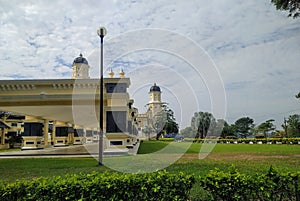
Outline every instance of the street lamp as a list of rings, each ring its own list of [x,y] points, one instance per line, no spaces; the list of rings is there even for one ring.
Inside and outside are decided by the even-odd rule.
[[[99,27],[97,31],[97,33],[100,38],[100,44],[101,50],[100,55],[101,53],[100,64],[100,70],[99,68],[100,74],[100,94],[99,92],[100,100],[100,110],[99,117],[100,115],[99,128],[100,132],[99,133],[99,152],[98,165],[101,166],[103,165],[103,126],[103,39],[106,34],[106,30],[105,27]]]

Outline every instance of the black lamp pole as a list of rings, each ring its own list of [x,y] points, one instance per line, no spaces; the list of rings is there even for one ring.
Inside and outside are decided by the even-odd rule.
[[[100,64],[100,84],[99,89],[100,87],[100,94],[99,92],[100,98],[100,110],[99,117],[100,115],[99,128],[100,132],[99,133],[99,152],[98,161],[98,165],[101,166],[103,165],[103,87],[104,89],[103,82],[103,39],[106,34],[106,30],[105,27],[99,27],[97,31],[98,34],[100,38],[100,44],[101,50],[100,55],[101,53]]]

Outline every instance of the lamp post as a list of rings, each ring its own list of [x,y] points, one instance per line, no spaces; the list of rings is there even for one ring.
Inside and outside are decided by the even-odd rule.
[[[100,55],[101,55],[100,60],[100,70],[99,68],[100,74],[100,84],[99,88],[100,92],[99,93],[100,102],[100,106],[99,119],[100,117],[99,124],[99,131],[100,129],[99,136],[99,152],[98,165],[101,166],[103,165],[103,126],[103,39],[106,34],[106,30],[105,27],[99,27],[97,31],[97,33],[100,38],[100,46],[101,50]]]

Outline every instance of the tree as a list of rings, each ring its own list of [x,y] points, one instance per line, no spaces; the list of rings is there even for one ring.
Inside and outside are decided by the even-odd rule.
[[[284,123],[281,125],[284,130],[285,136],[286,137],[288,137],[288,126],[286,118],[284,118]]]
[[[153,130],[156,134],[156,139],[159,139],[160,136],[165,133],[178,133],[179,128],[174,116],[174,112],[170,109],[169,109],[167,105],[162,105],[162,110],[155,115],[152,119],[152,125],[151,125]]]
[[[191,127],[187,127],[183,129],[180,131],[180,134],[185,137],[191,138],[195,137],[195,135],[196,131]]]
[[[195,138],[199,138],[200,137],[202,139],[206,137],[209,131],[212,131],[214,128],[216,124],[216,121],[212,114],[208,112],[196,112],[192,118],[191,123],[191,127],[196,131],[196,135]]]
[[[295,115],[290,115],[287,121],[288,127],[288,133],[290,133],[290,136],[293,137],[300,137],[300,115],[298,114],[293,114]]]
[[[275,5],[277,10],[288,10],[289,12],[289,13],[288,17],[292,17],[294,18],[299,17],[300,13],[300,0],[271,0],[271,2]]]
[[[236,131],[235,126],[236,125],[232,124],[230,125],[226,122],[225,122],[221,135],[222,138],[226,138],[228,136],[235,136],[235,129]]]
[[[244,137],[244,138],[251,134],[251,131],[254,126],[254,120],[248,117],[243,117],[239,119],[235,122],[235,129],[237,133],[238,134],[242,137]]]
[[[156,135],[156,139],[157,139],[162,135],[164,126],[165,126],[167,120],[166,116],[166,112],[163,110],[159,112],[153,116],[151,123],[152,130],[154,131]]]
[[[217,119],[215,126],[213,129],[213,131],[214,135],[218,136],[222,136],[223,130],[226,124],[227,125],[229,124],[223,119]]]
[[[257,131],[260,132],[262,132],[263,133],[265,138],[267,137],[267,133],[274,131],[276,127],[275,126],[273,123],[274,121],[275,120],[271,119],[269,120],[268,120],[262,123],[257,127]]]
[[[163,129],[165,132],[166,133],[178,133],[179,129],[178,124],[177,125],[176,120],[174,116],[174,112],[170,109],[166,108],[165,113],[166,111],[166,122]]]
[[[295,97],[299,99],[300,99],[300,91]]]

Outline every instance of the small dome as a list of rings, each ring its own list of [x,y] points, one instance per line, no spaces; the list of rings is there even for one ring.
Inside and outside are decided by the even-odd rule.
[[[154,83],[154,85],[150,88],[150,92],[156,91],[160,92],[160,87],[156,85],[156,83]]]
[[[75,61],[74,59],[73,64],[79,63],[86,64],[88,65],[88,61],[84,58],[82,54],[80,54],[79,57],[75,58]]]

